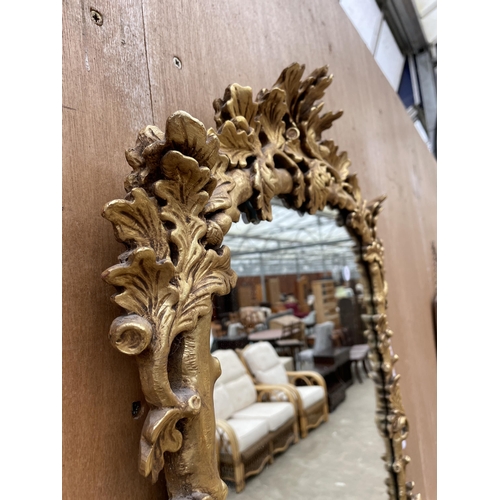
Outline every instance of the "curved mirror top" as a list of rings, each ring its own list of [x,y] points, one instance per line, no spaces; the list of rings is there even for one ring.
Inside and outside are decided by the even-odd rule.
[[[217,354],[222,349],[247,349],[270,330],[280,329],[289,322],[297,322],[303,330],[303,344],[291,349],[272,336],[267,340],[288,370],[304,370],[316,372],[324,377],[328,392],[328,420],[309,430],[307,435],[267,462],[265,453],[260,456],[261,463],[246,465],[245,474],[263,468],[260,472],[247,477],[239,487],[229,474],[225,477],[229,488],[228,499],[248,500],[265,498],[353,498],[384,499],[388,496],[384,482],[387,476],[381,457],[384,453],[384,443],[375,424],[376,396],[375,385],[368,375],[370,368],[362,315],[366,313],[370,302],[364,270],[359,265],[359,252],[352,238],[342,225],[342,218],[337,210],[326,209],[313,215],[297,213],[284,207],[280,200],[273,199],[273,221],[250,225],[242,220],[232,226],[224,241],[231,249],[232,267],[238,274],[238,283],[229,296],[215,298],[212,350]],[[315,339],[329,320],[333,323],[328,342]],[[227,419],[228,426],[235,421],[230,415]],[[216,397],[215,404],[224,405]],[[225,363],[222,359],[223,377]]]

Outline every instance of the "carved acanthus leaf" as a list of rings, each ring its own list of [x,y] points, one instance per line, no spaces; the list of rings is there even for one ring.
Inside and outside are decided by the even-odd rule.
[[[338,147],[332,140],[323,140],[320,144],[323,159],[329,164],[328,170],[335,179],[335,182],[341,185],[345,182],[349,174],[349,167],[351,163],[345,151],[337,155]]]
[[[314,103],[323,97],[326,89],[332,82],[333,76],[328,74],[328,66],[324,66],[313,71],[301,84],[298,91],[298,97],[293,110],[296,123],[307,122],[314,106]]]
[[[305,156],[304,152],[302,151],[300,139],[299,138],[291,140],[287,140],[284,146],[284,151],[290,158],[290,159],[296,163],[302,162],[304,160]]]
[[[326,164],[319,160],[314,160],[309,164],[309,169],[305,175],[306,187],[306,197],[307,201],[306,205],[308,212],[312,214],[319,210],[323,210],[326,205],[328,196],[328,188],[332,182],[331,176],[327,172]]]
[[[274,167],[269,167],[264,160],[254,162],[253,167],[252,183],[253,187],[256,192],[255,202],[255,206],[260,219],[270,221],[272,220],[272,212],[271,201],[276,192],[277,178]]]
[[[285,124],[283,117],[287,111],[285,100],[285,92],[279,88],[275,88],[270,91],[265,93],[260,97],[260,101],[258,107],[258,113],[255,120],[260,124],[260,133],[265,135],[266,140],[263,145],[264,149],[270,148],[271,150],[267,156],[272,156],[275,150],[279,150],[283,145],[285,141]]]
[[[218,128],[225,122],[237,117],[244,117],[249,125],[249,126],[254,127],[254,120],[258,107],[253,101],[251,88],[242,86],[237,84],[232,84],[226,90],[223,99],[218,99],[214,101],[214,108],[216,112],[215,119]]]
[[[147,196],[146,192],[141,188],[133,188],[130,195],[132,201],[118,200],[110,202],[103,213],[103,216],[109,220],[114,225],[115,236],[117,240],[126,244],[131,247],[151,247],[155,252],[159,259],[164,259],[168,257],[167,233],[159,217],[159,208],[155,199]]]
[[[233,167],[238,166],[241,168],[247,167],[247,163],[246,159],[251,156],[262,155],[261,148],[261,144],[254,130],[250,128],[250,134],[243,129],[237,130],[235,123],[231,121],[227,121],[223,125],[219,134],[219,138],[221,146],[221,150],[227,155]],[[245,118],[243,125],[247,123]]]
[[[399,377],[397,374],[394,378],[393,386],[391,392],[391,404],[392,402],[394,412],[400,415],[404,415],[405,413],[402,400],[399,383]],[[398,377],[398,380],[395,378]]]
[[[151,410],[148,414],[143,429],[140,444],[140,450],[139,469],[142,475],[146,477],[151,474],[152,481],[156,482],[159,474],[164,466],[164,452],[169,451],[174,452],[179,450],[182,444],[182,433],[174,427],[181,416],[181,411],[177,408],[161,408]]]
[[[301,65],[297,63],[294,63],[283,70],[280,76],[273,86],[283,89],[286,94],[286,101],[288,110],[290,110],[292,119],[295,118],[293,111],[295,107],[295,102],[298,96],[298,91],[301,84],[301,79],[305,69],[305,65]]]
[[[327,74],[327,67],[319,68],[301,82],[304,66],[293,64],[284,70],[270,90],[263,89],[258,93],[256,103],[250,104],[252,94],[249,88],[233,85],[227,88],[223,99],[214,101],[215,115],[222,151],[228,155],[232,166],[242,168],[251,167],[254,192],[244,209],[251,214],[253,208],[260,220],[271,220],[271,208],[268,202],[275,195],[281,196],[289,206],[312,213],[324,207],[329,196],[338,201],[342,207],[355,207],[351,199],[347,180],[349,161],[345,152],[337,156],[337,148],[332,141],[322,141],[321,134],[331,126],[332,122],[341,116],[343,112],[321,114],[323,103],[314,104],[324,95],[325,90],[331,82],[332,76]],[[281,194],[272,171],[284,167],[292,176],[293,188]],[[327,165],[327,171],[314,160]],[[285,155],[291,161],[284,161]],[[333,178],[335,185],[328,179]],[[331,192],[332,187],[336,195]]]
[[[306,191],[305,193],[306,186],[303,173],[295,161],[293,161],[287,153],[286,146],[285,147],[285,151],[276,151],[274,156],[275,164],[282,168],[286,169],[292,175],[293,187],[291,194],[282,194],[280,197],[285,200],[286,204],[297,209],[301,208],[305,201],[306,197]]]
[[[228,248],[224,247],[221,255],[217,254],[214,250],[208,250],[201,260],[200,259],[196,268],[196,277],[193,276],[193,284],[179,314],[176,322],[173,328],[173,334],[192,329],[197,322],[199,317],[206,315],[210,312],[212,305],[211,298],[213,294],[224,295],[230,292],[231,288],[235,286],[236,282],[236,275],[230,266],[230,252]],[[189,280],[192,276],[185,276]]]
[[[363,260],[371,263],[376,262],[381,265],[383,262],[383,247],[379,241],[373,241],[363,250]]]
[[[126,263],[116,265],[108,269],[103,275],[106,282],[124,290],[112,298],[116,303],[128,311],[144,316],[153,324],[159,327],[164,317],[178,301],[179,297],[177,291],[171,287],[170,283],[175,275],[175,268],[170,260],[158,261],[157,256],[152,248],[141,247],[131,252]]]
[[[211,171],[220,168],[222,160],[219,150],[220,146],[219,142],[216,136],[212,134],[207,134],[205,127],[202,122],[183,112],[176,112],[167,120],[165,137],[167,149],[174,149],[180,152],[187,157],[191,157],[195,159],[201,167],[208,167]]]

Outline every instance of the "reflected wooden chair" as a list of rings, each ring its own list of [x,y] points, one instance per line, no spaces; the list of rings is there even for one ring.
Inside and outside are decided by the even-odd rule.
[[[334,322],[328,321],[314,326],[314,344],[312,348],[301,351],[298,355],[298,358],[301,369],[304,365],[313,366],[314,364],[314,354],[318,354],[333,348],[333,339],[332,339],[334,328]]]
[[[282,386],[288,386],[296,397],[301,437],[306,438],[309,430],[317,427],[323,422],[327,422],[329,413],[327,388],[324,378],[317,373],[309,371],[297,371],[287,372],[284,368],[275,349],[269,342],[257,342],[237,351],[253,378],[256,384],[278,384]]]
[[[359,367],[360,362],[361,363],[365,372],[368,377],[370,368],[368,356],[369,350],[369,346],[366,344],[360,344],[358,345],[353,345],[350,350],[350,355],[351,367],[354,366],[355,373],[357,378],[360,383],[364,383],[363,382],[361,374]]]
[[[240,321],[244,328],[247,334],[257,330],[266,328],[266,313],[259,307],[253,307],[249,306],[240,308],[239,312],[240,316]]]
[[[305,326],[307,335],[309,335],[313,333],[313,327],[315,326],[316,322],[316,311],[312,309],[306,317],[302,318],[301,320]]]
[[[301,322],[297,322],[289,325],[284,325],[282,335],[280,339],[274,342],[274,347],[279,354],[281,354],[292,357],[294,365],[294,369],[296,369],[296,361],[298,353],[306,347],[305,330],[305,325]]]

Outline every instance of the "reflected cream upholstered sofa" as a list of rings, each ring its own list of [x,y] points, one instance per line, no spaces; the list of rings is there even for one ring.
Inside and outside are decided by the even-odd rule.
[[[290,387],[296,399],[299,417],[301,438],[307,437],[309,429],[312,429],[327,421],[329,412],[327,388],[324,378],[317,373],[309,371],[295,371],[287,372],[283,366],[275,350],[270,343],[265,341],[247,345],[243,350],[238,351],[239,356],[244,361],[256,384],[278,384]]]
[[[285,386],[262,384],[255,385],[246,368],[234,350],[217,350],[211,354],[220,361],[222,372],[214,387],[214,399],[221,477],[236,483],[236,492],[242,491],[247,477],[259,473],[267,463],[272,463],[275,454],[284,451],[293,443],[299,442],[298,416],[295,395]],[[277,393],[284,394],[285,401],[271,401],[272,395]]]

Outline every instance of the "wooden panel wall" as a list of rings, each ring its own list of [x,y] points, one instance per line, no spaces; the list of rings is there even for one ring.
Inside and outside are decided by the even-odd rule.
[[[325,97],[325,110],[344,109],[345,113],[327,135],[348,151],[366,199],[384,193],[389,195],[378,224],[386,249],[390,325],[394,332],[394,349],[401,359],[397,367],[402,376],[403,400],[410,422],[408,478],[416,481],[416,489],[428,500],[436,498],[436,360],[432,328],[431,303],[433,291],[432,241],[436,241],[436,165],[406,114],[405,110],[336,0],[278,0],[237,2],[226,0],[211,2],[145,0],[141,1],[65,0],[63,10],[63,190],[63,482],[65,499],[154,499],[163,497],[164,484],[151,485],[137,473],[137,448],[143,418],[134,419],[131,414],[132,402],[142,400],[137,370],[132,360],[112,349],[107,340],[108,327],[120,310],[109,302],[112,289],[99,280],[101,271],[116,263],[122,248],[115,242],[110,224],[99,216],[105,202],[123,195],[123,180],[129,169],[124,158],[125,149],[134,145],[137,130],[150,123],[163,128],[168,115],[181,108],[211,127],[213,122],[212,100],[223,95],[226,85],[235,82],[253,87],[255,95],[260,88],[272,85],[283,68],[295,60],[306,64],[306,73],[327,63],[335,78]],[[95,24],[89,11],[92,6],[103,15],[102,27]],[[180,70],[173,63],[174,55],[183,62]]]

